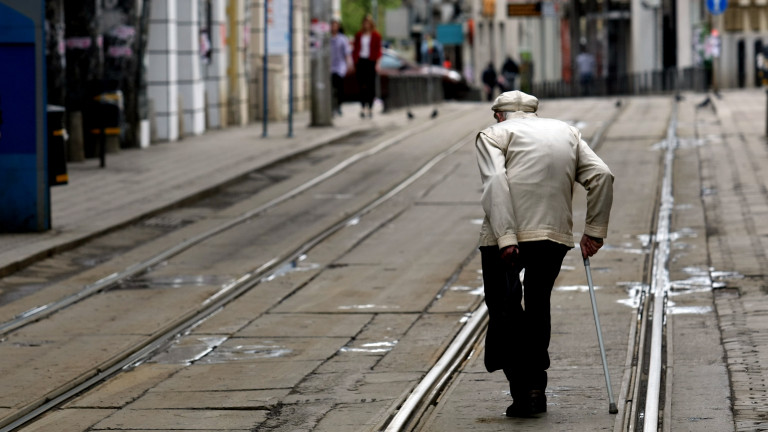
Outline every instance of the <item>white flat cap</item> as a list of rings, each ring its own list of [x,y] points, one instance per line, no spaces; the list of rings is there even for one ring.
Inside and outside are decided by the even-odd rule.
[[[538,99],[521,91],[515,90],[502,93],[496,98],[492,107],[492,111],[507,112],[512,112],[519,111],[536,113],[538,106]]]

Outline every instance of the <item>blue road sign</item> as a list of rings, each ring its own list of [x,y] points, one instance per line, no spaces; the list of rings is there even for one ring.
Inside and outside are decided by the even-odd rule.
[[[723,13],[726,9],[728,4],[728,0],[707,0],[707,7],[710,12],[714,15],[718,15]]]

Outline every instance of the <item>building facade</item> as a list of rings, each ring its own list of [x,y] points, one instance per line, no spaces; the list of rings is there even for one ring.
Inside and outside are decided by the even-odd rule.
[[[475,82],[479,82],[482,69],[491,61],[498,70],[507,55],[522,64],[526,62],[532,82],[563,81],[570,83],[575,77],[576,56],[583,49],[594,56],[596,77],[609,80],[633,74],[637,75],[657,71],[701,69],[714,70],[711,85],[726,88],[761,85],[760,59],[768,56],[764,51],[768,43],[768,0],[731,0],[723,13],[715,15],[709,11],[705,0],[472,0],[471,15],[475,35],[471,50],[475,69],[473,73]]]
[[[265,30],[273,31],[276,11],[285,14],[281,22],[286,23],[292,11],[293,45],[280,52],[267,54],[268,116],[271,121],[287,118],[289,107],[289,53],[293,53],[294,63],[293,111],[298,113],[309,108],[309,0],[150,0],[48,0],[46,14],[49,103],[66,106],[69,137],[69,161],[95,156],[94,144],[101,120],[97,100],[114,100],[122,109],[121,127],[117,136],[110,136],[110,151],[121,147],[145,147],[156,141],[173,141],[189,135],[198,135],[206,130],[243,125],[261,120],[264,115]]]

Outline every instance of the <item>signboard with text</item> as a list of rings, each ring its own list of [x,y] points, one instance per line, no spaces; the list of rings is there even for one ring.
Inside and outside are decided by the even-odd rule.
[[[507,7],[507,17],[537,17],[542,15],[542,6],[540,1],[508,0]]]
[[[269,54],[286,55],[290,53],[289,0],[268,0],[267,13],[267,49]]]

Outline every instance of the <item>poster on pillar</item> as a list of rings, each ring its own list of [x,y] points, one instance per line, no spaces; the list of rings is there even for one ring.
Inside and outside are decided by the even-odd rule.
[[[290,54],[290,31],[289,20],[290,15],[289,0],[268,0],[267,11],[267,49],[269,54],[286,55]]]

